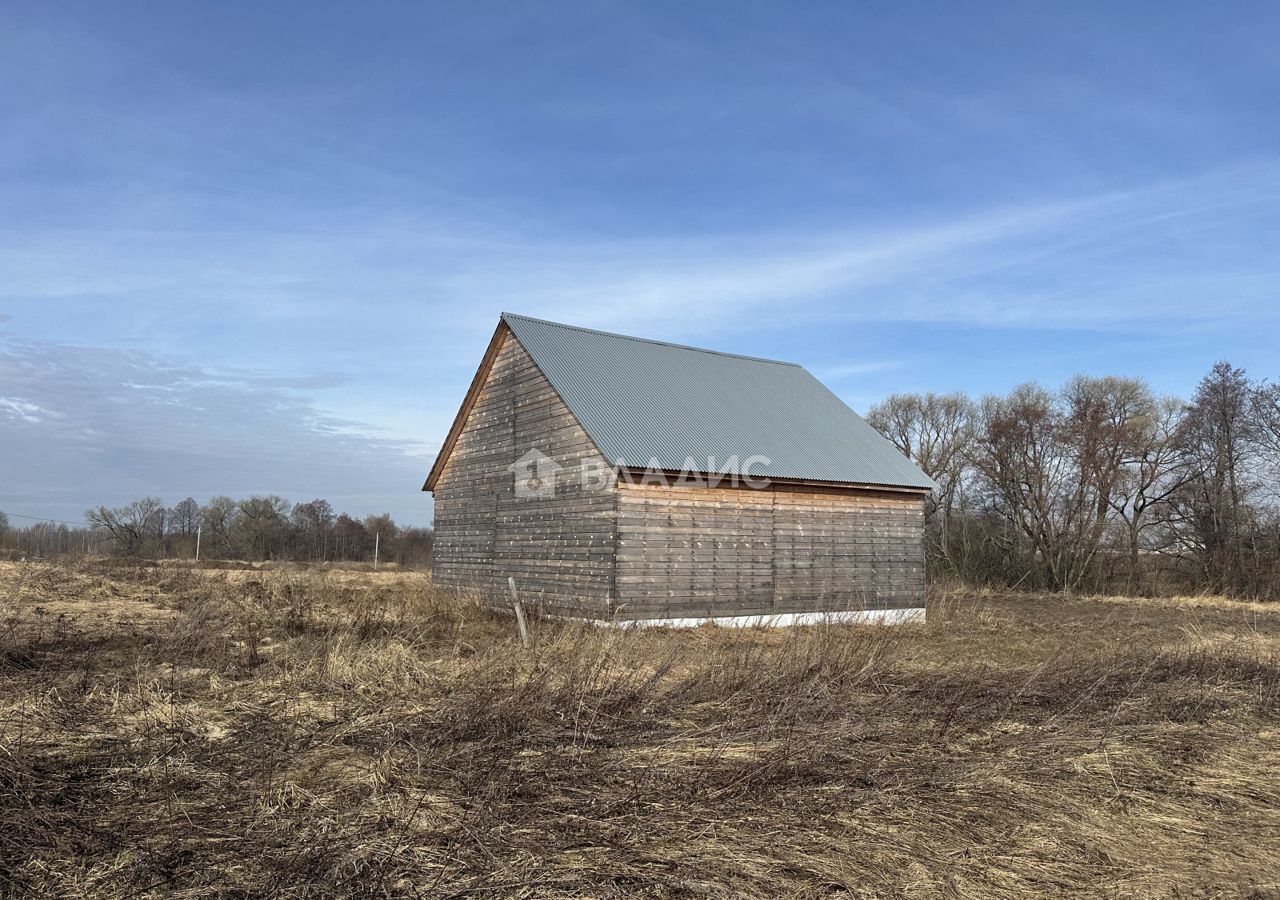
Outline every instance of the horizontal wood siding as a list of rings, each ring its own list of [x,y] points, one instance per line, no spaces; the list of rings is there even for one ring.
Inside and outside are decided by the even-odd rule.
[[[606,465],[594,445],[518,341],[508,332],[499,346],[490,371],[435,486],[436,517],[433,565],[436,583],[474,590],[498,602],[505,602],[508,576],[515,578],[523,598],[543,604],[549,612],[607,617],[611,610],[616,503],[616,487],[583,488],[583,465],[601,469]],[[546,499],[516,496],[515,477],[510,467],[531,448],[545,454],[562,467],[556,474],[556,496]]]
[[[632,486],[619,486],[617,571],[616,578],[620,618],[733,615],[771,612],[773,608],[772,554],[773,550],[772,494],[765,492],[690,487]]]
[[[918,496],[871,492],[804,490],[778,486],[765,490],[622,484],[618,494],[616,593],[620,618],[698,617],[859,609],[910,608],[923,606],[924,589],[923,500]]]
[[[774,493],[774,536],[775,608],[782,612],[821,610],[876,609],[924,606],[923,500],[919,497],[778,491]]]

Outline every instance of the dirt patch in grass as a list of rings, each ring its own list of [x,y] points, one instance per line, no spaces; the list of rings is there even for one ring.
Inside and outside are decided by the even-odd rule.
[[[512,620],[436,590],[422,573],[305,568],[241,569],[83,564],[77,567],[0,565],[0,893],[12,896],[121,897],[761,897],[1280,896],[1280,611],[1262,605],[961,593],[935,596],[926,626],[618,631],[536,621],[534,651],[521,650]]]

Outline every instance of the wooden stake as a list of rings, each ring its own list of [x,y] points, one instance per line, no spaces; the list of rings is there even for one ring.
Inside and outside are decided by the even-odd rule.
[[[521,603],[518,594],[514,577],[508,579],[512,600],[513,607],[517,621],[520,636],[523,646],[527,649],[531,648],[531,644]]]

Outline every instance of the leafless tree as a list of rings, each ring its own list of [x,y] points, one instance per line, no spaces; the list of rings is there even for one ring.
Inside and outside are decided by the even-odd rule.
[[[1265,482],[1268,486],[1272,503],[1280,503],[1280,383],[1259,384],[1253,392],[1251,400],[1252,417],[1257,425],[1255,439],[1265,456],[1264,464],[1267,477]]]
[[[269,559],[282,543],[280,539],[291,507],[284,498],[274,495],[252,497],[239,503],[233,530],[233,541],[250,559]]]
[[[366,559],[372,554],[373,539],[362,522],[344,514],[337,515],[334,528],[338,552],[344,559]]]
[[[194,498],[188,497],[173,507],[168,516],[170,527],[173,533],[185,537],[193,536],[202,523],[200,506]]]
[[[1171,527],[1177,516],[1175,499],[1193,474],[1186,455],[1177,443],[1186,404],[1178,398],[1168,397],[1154,403],[1149,414],[1137,423],[1139,428],[1133,454],[1124,468],[1118,489],[1109,503],[1121,522],[1127,553],[1127,586],[1130,591],[1138,591],[1143,575],[1142,557],[1144,550],[1163,553],[1178,549],[1175,530]],[[1158,534],[1155,540],[1150,539],[1150,534]]]
[[[1004,397],[987,397],[982,404],[972,457],[994,507],[1029,544],[1031,570],[1038,569],[1050,586],[1068,590],[1080,589],[1092,573],[1096,558],[1104,543],[1111,511],[1121,490],[1125,467],[1138,455],[1143,423],[1150,418],[1154,404],[1144,383],[1131,379],[1078,377],[1056,395],[1034,384],[1023,385]]]
[[[1157,415],[1157,403],[1148,386],[1139,379],[1112,377],[1095,378],[1076,376],[1063,388],[1064,418],[1063,438],[1073,459],[1079,487],[1070,501],[1078,506],[1079,529],[1071,538],[1078,543],[1074,553],[1083,568],[1076,573],[1077,582],[1083,579],[1103,545],[1112,512],[1122,499],[1129,470],[1137,462],[1150,438],[1151,424]]]
[[[1030,543],[1028,575],[1038,557],[1048,569],[1050,579],[1058,586],[1069,580],[1061,571],[1058,510],[1063,507],[1059,494],[1068,486],[1071,476],[1066,455],[1058,441],[1058,418],[1052,395],[1036,384],[1024,384],[1005,397],[990,396],[983,399],[972,457],[986,488],[992,508],[1015,528],[1005,537],[1007,551],[1014,553],[1024,537]]]
[[[306,554],[312,559],[324,559],[328,556],[331,534],[336,516],[329,501],[318,499],[312,501],[295,505],[292,512],[292,521],[304,546]]]
[[[1255,478],[1261,428],[1250,415],[1254,392],[1245,371],[1220,361],[1200,383],[1183,421],[1178,441],[1194,471],[1179,497],[1183,512],[1182,542],[1195,558],[1208,585],[1218,592],[1242,588],[1239,577],[1244,568],[1250,513],[1247,502],[1256,485]]]
[[[226,554],[231,551],[231,534],[235,519],[238,514],[239,504],[230,497],[220,495],[212,498],[201,510],[201,519],[211,552]]]
[[[926,501],[926,506],[933,556],[943,561],[954,575],[961,575],[965,569],[966,545],[962,531],[955,526],[958,517],[965,507],[965,489],[970,471],[968,450],[972,439],[976,407],[964,394],[929,394],[895,394],[871,409],[867,415],[868,422],[890,440],[904,454],[915,461],[937,486]]]
[[[92,526],[106,530],[118,544],[125,555],[136,555],[142,548],[148,537],[157,536],[164,507],[160,498],[147,497],[122,507],[111,508],[100,506],[86,512],[86,519]]]

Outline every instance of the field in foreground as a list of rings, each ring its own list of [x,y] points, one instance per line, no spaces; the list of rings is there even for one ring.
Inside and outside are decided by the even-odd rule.
[[[82,897],[783,897],[1280,896],[1280,608],[1207,598],[1170,601],[955,594],[932,599],[928,626],[618,632],[539,622],[533,652],[521,650],[512,620],[434,593],[423,574],[306,569],[212,570],[85,563],[76,566],[0,563],[0,895]]]

